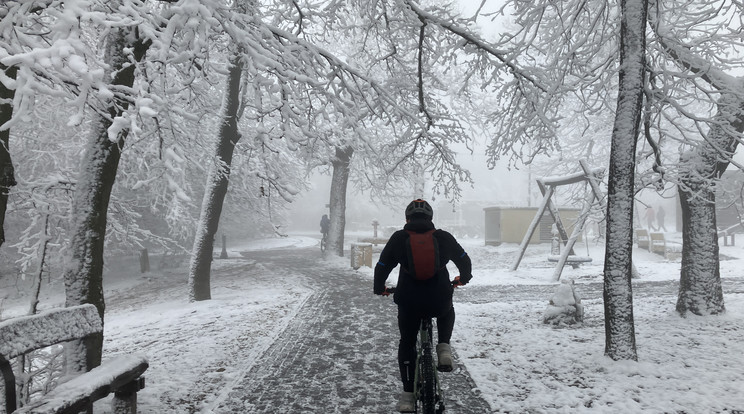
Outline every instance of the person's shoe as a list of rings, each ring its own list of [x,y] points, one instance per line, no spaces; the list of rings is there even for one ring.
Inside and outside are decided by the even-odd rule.
[[[438,370],[442,372],[451,372],[453,369],[453,362],[450,345],[445,343],[437,344],[436,349],[438,361]]]
[[[415,398],[413,392],[407,392],[403,391],[400,396],[397,407],[397,411],[404,413],[411,413],[415,412]]]

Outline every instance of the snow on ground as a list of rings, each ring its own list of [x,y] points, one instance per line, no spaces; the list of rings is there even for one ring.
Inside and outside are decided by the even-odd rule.
[[[721,246],[721,253],[734,260],[721,261],[722,278],[738,278],[736,293],[724,291],[727,315],[707,318],[697,317],[680,318],[674,310],[678,285],[670,283],[665,294],[648,297],[644,283],[656,281],[674,281],[679,279],[680,263],[639,249],[634,250],[634,260],[642,280],[634,281],[634,314],[639,362],[613,362],[604,356],[604,336],[603,303],[600,297],[582,301],[587,315],[581,327],[556,328],[541,324],[542,312],[547,304],[547,298],[526,301],[457,304],[458,317],[455,345],[475,380],[494,409],[512,412],[717,413],[744,410],[744,359],[741,348],[744,337],[744,292],[742,288],[741,259],[744,255],[741,247]],[[504,271],[505,265],[513,262],[513,254],[501,260],[508,249],[516,252],[517,246],[485,247],[476,242],[468,247],[476,267],[473,286],[551,283],[553,268],[544,264],[546,250],[533,249],[516,272]],[[588,255],[595,261],[576,270],[566,267],[561,278],[574,278],[581,293],[582,283],[601,282],[603,248],[590,246]]]
[[[577,245],[577,252],[591,256],[594,261],[577,269],[567,267],[561,278],[575,280],[580,294],[582,289],[595,292],[583,302],[587,318],[579,327],[557,328],[540,323],[549,295],[531,294],[532,289],[552,289],[553,264],[546,261],[548,246],[530,246],[517,272],[508,270],[516,256],[518,245],[485,246],[482,239],[460,240],[474,262],[474,280],[456,296],[457,323],[452,343],[459,360],[465,365],[494,412],[529,413],[599,412],[604,413],[734,413],[744,409],[744,358],[741,351],[744,334],[744,275],[740,272],[744,251],[740,246],[721,246],[721,272],[724,279],[727,312],[724,316],[679,318],[674,309],[680,263],[637,249],[633,257],[642,279],[634,281],[635,322],[639,362],[614,362],[604,356],[604,331],[602,301],[595,293],[601,280],[603,253],[601,244]],[[144,352],[150,358],[146,387],[139,395],[141,413],[187,413],[207,411],[220,397],[220,393],[250,369],[260,354],[273,342],[308,297],[312,288],[299,277],[277,277],[261,264],[241,259],[239,252],[266,249],[293,249],[317,245],[316,235],[294,235],[290,237],[246,242],[227,247],[231,259],[213,261],[212,300],[190,304],[187,299],[187,263],[141,275],[137,263],[110,260],[106,278],[107,312],[105,339],[105,358],[127,352]],[[352,272],[371,282],[373,269],[350,270],[348,257],[330,259],[326,265]],[[471,301],[459,300],[482,291],[498,292],[515,291],[515,297],[487,295]],[[63,290],[50,290],[45,297],[45,307],[59,305]],[[5,303],[4,316],[17,310]],[[647,282],[660,282],[654,290],[645,287]]]

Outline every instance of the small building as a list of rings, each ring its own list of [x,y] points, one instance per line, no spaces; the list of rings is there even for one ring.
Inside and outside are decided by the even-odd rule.
[[[537,212],[538,207],[509,207],[496,206],[484,208],[485,226],[485,244],[498,246],[502,243],[521,243],[527,231]],[[552,239],[552,226],[554,222],[552,215],[546,210],[541,218],[537,229],[530,240],[530,244],[541,243],[550,243]],[[570,237],[575,222],[580,212],[578,208],[558,208],[561,220]]]

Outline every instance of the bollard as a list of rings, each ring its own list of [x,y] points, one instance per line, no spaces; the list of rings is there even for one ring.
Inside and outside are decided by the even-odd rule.
[[[223,233],[222,238],[222,250],[220,255],[220,259],[227,259],[228,257],[226,249],[226,237]]]
[[[372,244],[368,243],[351,243],[351,267],[356,270],[362,266],[372,267]]]
[[[140,258],[140,267],[141,273],[145,273],[149,271],[150,269],[148,250],[145,248],[140,251],[139,260]]]
[[[372,223],[372,224],[374,231],[374,232],[373,236],[376,240],[378,236],[378,229],[379,223],[377,220],[373,220]]]

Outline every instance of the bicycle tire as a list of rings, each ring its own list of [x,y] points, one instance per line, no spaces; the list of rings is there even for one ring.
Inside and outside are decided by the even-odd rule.
[[[420,361],[421,379],[421,394],[422,410],[423,414],[437,414],[437,398],[436,375],[434,371],[434,363],[431,348],[429,348],[424,350],[423,354]]]

